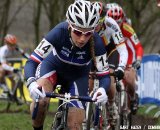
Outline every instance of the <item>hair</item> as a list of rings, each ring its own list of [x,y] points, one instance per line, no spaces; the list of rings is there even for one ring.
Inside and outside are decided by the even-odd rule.
[[[89,41],[90,45],[90,54],[92,58],[93,62],[93,69],[92,67],[93,74],[93,78],[96,78],[97,65],[96,60],[95,52],[95,48],[94,44],[95,46],[94,37],[92,36]]]

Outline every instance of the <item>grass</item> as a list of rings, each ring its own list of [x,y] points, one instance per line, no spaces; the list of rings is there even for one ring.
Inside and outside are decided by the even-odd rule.
[[[17,106],[16,104],[12,104],[12,106],[9,112],[8,113],[3,111],[4,109],[4,107],[2,107],[6,104],[4,102],[0,102],[0,112],[1,110],[0,117],[0,130],[33,130],[31,123],[31,115],[29,113],[29,105],[24,104],[26,105]],[[46,119],[44,125],[45,130],[50,130],[51,125],[53,118],[53,114],[57,107],[57,103],[51,103],[49,109],[49,114],[47,114]]]
[[[17,106],[16,104],[12,104],[10,111],[8,113],[3,111],[5,107],[4,107],[6,103],[1,101],[0,102],[0,130],[33,130],[31,123],[31,115],[29,113],[29,105],[23,104],[25,105]],[[57,107],[57,103],[51,103],[49,108],[49,112],[46,117],[46,119],[44,125],[44,130],[50,130],[51,122],[52,124],[53,118],[54,112],[55,112]],[[145,112],[149,105],[141,107],[140,107],[138,111],[138,115],[143,115],[145,117],[153,117],[154,113],[159,110],[160,110],[160,107],[158,110],[158,108],[154,110],[150,113],[146,115]],[[160,117],[157,124],[158,126],[160,123]]]
[[[155,104],[148,104],[146,105],[141,106],[138,110],[138,114],[137,112],[138,115],[143,115],[145,117],[152,117],[150,118],[154,119],[154,116],[156,112],[160,111],[160,107],[158,107],[152,110],[148,113],[146,115],[145,111],[149,108],[148,107]],[[156,124],[156,125],[160,125],[160,117],[156,120],[158,120]]]

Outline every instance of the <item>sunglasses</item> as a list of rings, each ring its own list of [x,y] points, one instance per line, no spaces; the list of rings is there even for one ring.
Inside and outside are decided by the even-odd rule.
[[[84,32],[75,28],[70,24],[70,26],[72,30],[72,32],[78,36],[80,36],[85,35],[83,36],[87,37],[93,34],[94,33],[94,29],[86,32]]]

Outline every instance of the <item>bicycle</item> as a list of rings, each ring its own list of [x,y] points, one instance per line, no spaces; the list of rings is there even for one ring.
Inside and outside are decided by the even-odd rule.
[[[120,95],[119,93],[119,97],[121,100],[121,104],[120,109],[121,107],[120,113],[121,111],[120,118],[120,124],[124,126],[128,126],[128,128],[130,128],[132,124],[132,115],[136,114],[137,110],[138,109],[134,109],[133,102],[129,93],[128,94],[128,89],[129,89],[127,84],[124,84],[123,86],[122,82],[120,86],[121,90],[119,91]],[[139,100],[138,95],[139,94],[135,93],[135,98],[138,105]],[[136,65],[135,67],[133,63],[132,66],[133,68],[136,72],[137,74],[137,70]],[[117,80],[116,82],[118,83]]]
[[[11,58],[7,60],[12,64],[16,63],[15,62],[20,64],[20,66],[17,72],[17,73],[12,74],[5,76],[5,83],[2,87],[1,85],[1,93],[0,100],[2,100],[6,102],[7,102],[7,104],[5,110],[8,112],[11,106],[11,104],[15,102],[16,103],[18,104],[16,105],[21,105],[22,103],[26,103],[26,99],[24,95],[23,88],[24,82],[24,78],[22,72],[23,69],[22,60],[21,58]],[[7,81],[9,77],[10,79],[10,77],[14,78],[15,82],[16,80],[14,87],[13,85],[13,90],[12,88],[11,90],[12,86],[10,87],[9,88],[8,81]],[[19,97],[17,93],[17,92],[19,91]],[[1,95],[6,95],[4,96]]]
[[[120,126],[127,126],[127,129],[131,127],[132,123],[132,116],[130,108],[131,109],[130,103],[128,102],[130,102],[130,98],[131,98],[127,91],[127,86],[126,88],[123,84],[122,86],[121,80],[120,82],[114,73],[110,75],[115,77],[116,88],[117,92],[116,93],[116,97],[115,102],[118,107],[119,118],[117,120],[115,126],[115,130],[119,130]]]
[[[83,124],[83,130],[106,130],[110,128],[109,120],[109,116],[108,112],[106,108],[106,105],[104,105],[100,103],[97,105],[91,102],[87,102],[86,111],[86,118]],[[93,79],[94,83],[93,88],[91,92],[90,91],[90,95],[91,97],[94,93],[99,87],[99,81],[96,76],[95,74],[91,75],[91,76],[94,80]]]
[[[60,103],[60,104],[54,117],[54,119],[51,126],[51,130],[69,130],[68,126],[67,125],[68,109],[69,109],[68,105],[71,104],[74,106],[76,106],[70,101],[78,101],[93,102],[91,97],[87,96],[76,96],[78,95],[73,96],[69,93],[62,94],[56,93],[46,93],[46,97],[51,98],[57,98],[62,101],[64,101]],[[37,97],[35,104],[35,105],[32,115],[32,119],[34,120],[36,118],[38,109],[39,101],[39,97]]]

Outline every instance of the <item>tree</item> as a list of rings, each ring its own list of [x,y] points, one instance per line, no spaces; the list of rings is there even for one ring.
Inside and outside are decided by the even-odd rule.
[[[52,28],[58,23],[63,20],[65,20],[65,14],[69,5],[73,2],[74,2],[74,0],[70,0],[69,2],[66,0],[42,0],[43,2],[43,6],[46,12],[48,19],[50,23],[49,27],[50,29]]]
[[[6,34],[7,31],[9,27],[8,24],[9,11],[11,2],[11,0],[7,0],[5,1],[4,1],[0,3],[1,5],[1,14],[0,15],[2,16],[0,20],[0,35],[2,39],[1,42],[2,46],[3,44],[3,39]]]
[[[26,4],[28,1],[29,0],[25,0],[24,3],[21,4],[16,10],[13,14],[14,15],[10,16],[10,7],[14,1],[12,0],[4,0],[6,1],[1,1],[0,4],[1,9],[0,16],[1,14],[0,23],[0,35],[2,40],[1,41],[1,45],[3,45],[3,39],[4,37],[7,33],[9,29],[15,20],[17,15]]]
[[[33,17],[34,21],[33,21],[35,33],[35,43],[38,44],[39,43],[40,35],[39,36],[40,29],[39,28],[41,27],[39,27],[41,15],[42,5],[42,0],[37,0],[35,1],[34,2],[34,12]]]

